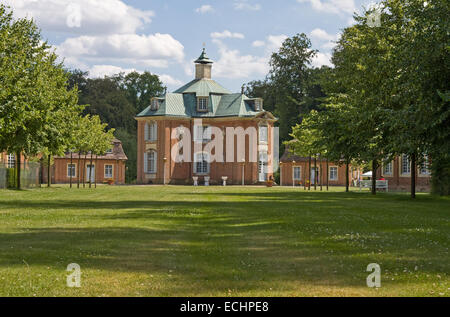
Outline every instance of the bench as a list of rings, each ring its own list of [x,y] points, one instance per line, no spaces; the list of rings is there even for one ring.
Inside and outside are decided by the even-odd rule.
[[[387,193],[388,191],[388,181],[386,180],[377,180],[376,183],[376,189],[385,189]],[[372,180],[363,180],[359,182],[360,192],[362,188],[372,188]]]

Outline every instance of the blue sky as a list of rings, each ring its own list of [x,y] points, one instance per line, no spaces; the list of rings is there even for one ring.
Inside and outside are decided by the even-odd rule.
[[[13,8],[17,17],[33,17],[42,29],[43,36],[55,47],[58,54],[64,58],[67,66],[89,71],[91,77],[108,75],[122,71],[148,71],[160,75],[164,83],[172,90],[193,79],[194,61],[200,54],[204,42],[209,57],[215,61],[213,68],[213,78],[231,90],[238,91],[243,84],[252,80],[263,79],[267,73],[270,54],[278,49],[285,38],[304,32],[312,39],[313,48],[321,51],[314,61],[315,66],[329,64],[330,53],[341,29],[352,23],[352,12],[361,10],[363,5],[367,5],[372,1],[366,0],[214,0],[207,1],[190,0],[0,0]]]

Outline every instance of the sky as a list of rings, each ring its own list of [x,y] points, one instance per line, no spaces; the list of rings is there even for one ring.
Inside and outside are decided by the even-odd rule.
[[[240,91],[242,85],[253,80],[263,80],[269,71],[269,61],[271,53],[277,51],[284,39],[303,32],[311,39],[313,48],[320,51],[313,61],[313,66],[330,65],[331,51],[342,29],[352,24],[354,11],[360,12],[372,2],[368,0],[165,0],[0,0],[12,8],[16,17],[33,17],[41,29],[43,38],[52,45],[67,67],[88,71],[92,78],[123,72],[148,71],[158,75],[171,92],[194,78],[194,60],[199,57],[204,46],[209,57],[214,61],[212,78],[234,92]]]

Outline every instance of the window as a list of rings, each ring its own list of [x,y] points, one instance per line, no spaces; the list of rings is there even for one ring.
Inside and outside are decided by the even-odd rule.
[[[402,155],[401,160],[401,173],[404,174],[410,174],[411,170],[411,163],[409,157],[406,155]]]
[[[421,165],[419,170],[420,174],[425,175],[430,175],[431,173],[429,167],[429,160],[428,156],[425,155],[424,158],[424,160]]]
[[[301,180],[301,167],[297,166],[295,167],[294,168],[294,180]]]
[[[111,148],[107,150],[106,153],[108,154],[112,154],[113,153],[113,149]]]
[[[104,169],[105,169],[104,173],[104,177],[107,178],[113,178],[113,165],[105,165]]]
[[[390,162],[385,164],[384,163],[383,170],[383,174],[386,175],[392,175],[393,170],[393,166],[392,162]]]
[[[15,168],[15,155],[13,154],[8,154],[8,157],[7,168]]]
[[[159,100],[155,98],[153,98],[151,102],[151,110],[155,111],[159,109]]]
[[[210,126],[205,126],[197,125],[195,126],[194,127],[194,141],[199,142],[206,143],[210,141],[211,141],[212,135],[212,130]]]
[[[76,165],[74,164],[68,164],[67,167],[67,175],[69,178],[72,177],[76,177]]]
[[[268,129],[267,125],[263,125],[259,126],[259,142],[262,143],[267,143],[268,141]]]
[[[329,174],[329,180],[333,181],[337,181],[338,179],[338,168],[336,167],[330,167]]]
[[[262,111],[263,109],[263,99],[257,98],[259,99],[255,99],[255,111]]]
[[[197,174],[209,174],[209,156],[207,153],[201,152],[203,153],[197,153],[195,156],[194,168],[195,168],[194,172]]]
[[[150,174],[156,174],[157,166],[157,152],[153,150],[150,151],[144,154],[144,169],[145,173]]]
[[[157,139],[157,131],[158,125],[157,127],[157,122],[151,121],[153,122],[147,123],[145,125],[145,132],[144,130],[145,137],[145,141],[155,142]]]
[[[197,110],[200,112],[207,112],[208,110],[208,104],[209,98],[207,97],[199,97],[198,99],[197,106]]]

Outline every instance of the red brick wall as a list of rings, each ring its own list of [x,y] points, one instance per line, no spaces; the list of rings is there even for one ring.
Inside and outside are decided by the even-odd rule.
[[[93,164],[95,167],[95,175],[97,183],[103,183],[107,181],[104,174],[105,172],[105,165],[113,165],[113,179],[115,184],[125,184],[125,177],[126,169],[124,161],[110,160],[97,160],[97,163],[94,157]],[[53,184],[66,184],[70,182],[70,178],[68,174],[67,168],[70,163],[70,158],[55,158],[54,163],[51,167],[51,179]],[[73,163],[76,167],[76,175],[72,178],[72,182],[76,183],[80,173],[80,182],[82,182],[83,176],[88,182],[87,176],[87,172],[80,168],[79,167],[78,159],[73,159]],[[44,163],[43,174],[43,179],[44,183],[47,182],[47,168]],[[85,166],[90,165],[90,157],[85,162],[83,157],[80,162],[81,166]]]
[[[182,184],[192,184],[194,173],[194,162],[195,149],[193,140],[194,136],[193,131],[194,119],[165,119],[156,118],[158,125],[158,140],[154,143],[144,141],[145,120],[138,120],[138,156],[137,167],[138,183],[144,184],[153,183],[163,183],[165,178],[165,183]],[[234,147],[235,159],[235,163],[219,162],[214,162],[210,164],[210,172],[211,184],[221,184],[223,175],[228,177],[228,184],[242,184],[242,163],[237,163],[237,138],[235,137]],[[190,130],[192,139],[191,150],[191,162],[176,163],[172,160],[171,153],[172,146],[176,144],[177,140],[171,138],[172,131],[182,125]],[[232,118],[227,120],[223,119],[204,119],[202,123],[213,127],[217,127],[224,131],[228,127],[242,127],[244,130],[251,126],[255,127],[258,132],[258,125],[260,121],[256,119],[252,120]],[[157,173],[151,176],[144,173],[144,152],[151,147],[157,150]],[[246,162],[244,167],[245,179],[245,184],[254,184],[258,182],[258,163],[253,162],[249,163],[249,154],[247,149],[246,154]],[[272,143],[271,134],[270,132],[267,146],[269,157],[272,153]],[[224,159],[226,162],[226,136],[224,132],[224,141],[223,148]],[[273,123],[267,122],[269,129],[273,129]],[[248,135],[246,138],[246,148],[248,148],[249,140]],[[199,181],[203,182],[204,176],[199,176]],[[164,164],[164,158],[168,159]],[[273,175],[269,173],[269,178]]]
[[[309,171],[309,161],[295,162],[297,163],[289,162],[281,163],[280,170],[280,182],[282,186],[293,186],[293,167],[301,167],[301,181],[303,187],[306,181],[307,185],[310,178]],[[337,167],[338,171],[338,176],[337,180],[333,180],[329,179],[328,182],[329,186],[345,186],[346,182],[346,166],[344,165],[340,166],[336,163],[330,162],[328,165],[328,172],[330,169],[330,167]],[[319,171],[319,175],[317,177],[318,181],[317,184],[321,183],[325,186],[327,182],[327,164],[325,161],[321,162],[317,161],[317,167]],[[355,170],[350,166],[349,169],[349,181],[351,187],[352,181],[357,179],[357,171]],[[314,168],[314,158],[311,163],[311,168]],[[296,186],[300,186],[297,180],[296,181]]]
[[[378,168],[377,173],[377,178],[383,178],[388,180],[388,185],[390,190],[410,191],[411,187],[411,178],[410,174],[405,175],[401,174],[401,161],[400,157],[396,157],[393,162],[393,169],[392,174],[388,175],[383,173],[384,169],[383,167]],[[418,191],[429,192],[431,189],[431,175],[424,175],[420,174],[420,170],[417,166],[416,179],[416,190]]]

